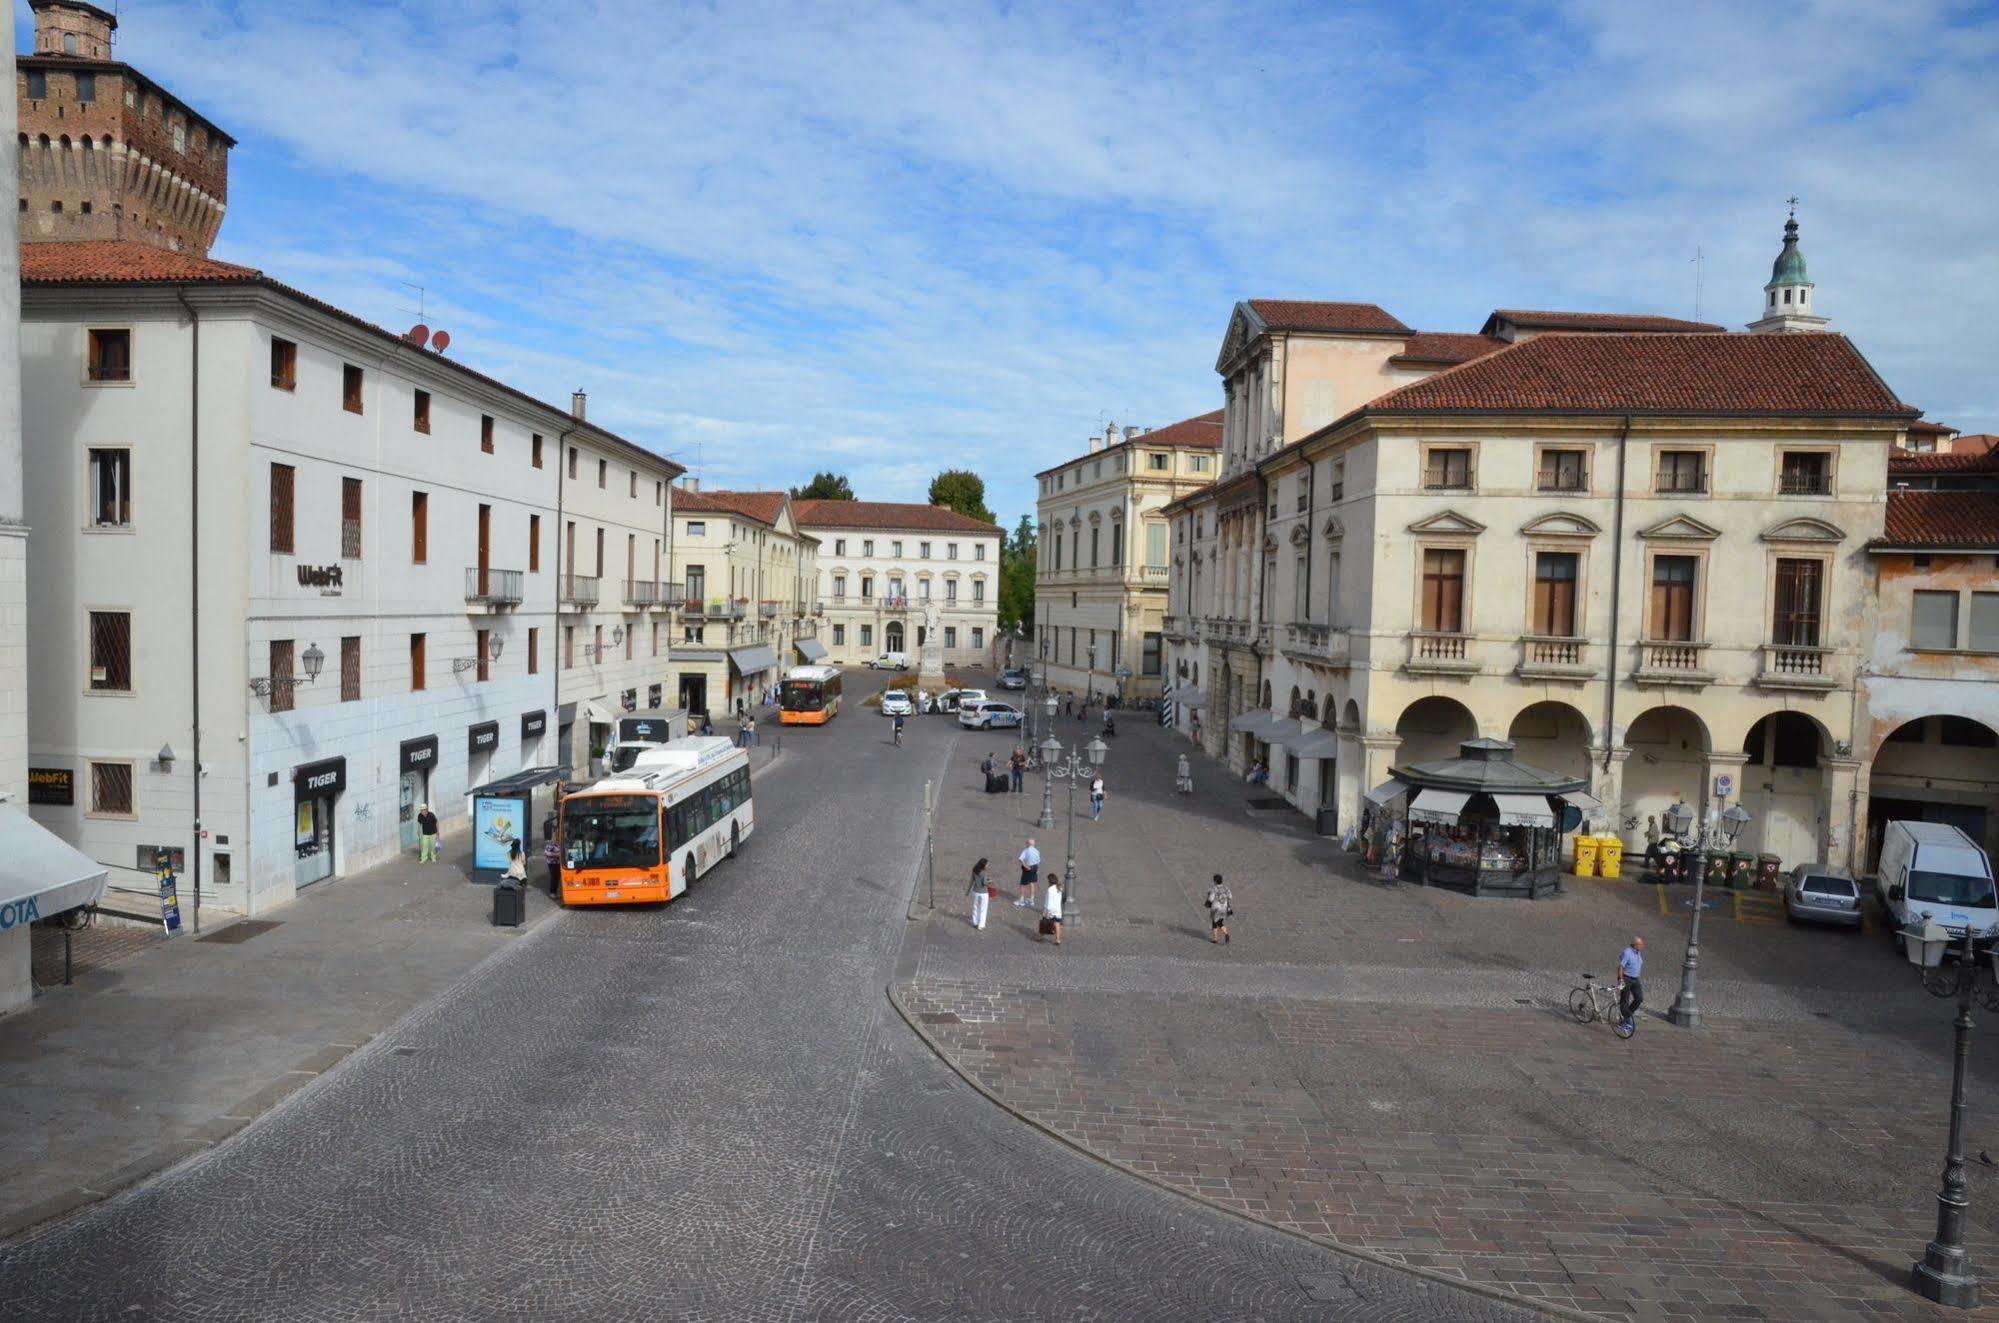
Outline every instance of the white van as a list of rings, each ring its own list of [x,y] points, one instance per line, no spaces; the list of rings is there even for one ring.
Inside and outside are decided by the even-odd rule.
[[[1946,824],[1892,820],[1886,825],[1878,867],[1877,892],[1891,922],[1891,929],[1898,932],[1928,916],[1957,937],[1969,929],[1976,940],[1999,936],[1999,902],[1988,857],[1960,828]]]
[[[906,652],[898,651],[886,651],[867,664],[872,668],[880,669],[907,670],[909,664]]]

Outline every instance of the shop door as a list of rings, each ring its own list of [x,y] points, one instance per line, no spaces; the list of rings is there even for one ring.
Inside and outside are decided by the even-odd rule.
[[[295,804],[295,886],[302,888],[332,875],[334,868],[334,826],[337,801],[332,796],[299,799]]]
[[[418,811],[428,798],[428,772],[423,770],[412,770],[401,773],[399,793],[399,840],[402,850],[416,849],[419,834],[416,820]]]
[[[1331,759],[1319,759],[1319,787],[1318,804],[1321,809],[1335,808],[1337,796],[1336,761]]]
[[[706,683],[704,676],[682,674],[679,678],[678,692],[679,696],[679,706],[696,718],[707,712]]]

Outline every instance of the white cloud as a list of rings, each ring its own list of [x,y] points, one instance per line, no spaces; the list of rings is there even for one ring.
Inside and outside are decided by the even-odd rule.
[[[1820,304],[1910,400],[1965,426],[1999,428],[1984,291],[1992,287],[1999,104],[1989,94],[1999,30],[1989,10],[1930,3],[1487,8],[992,4],[827,6],[459,3],[404,7],[317,0],[281,5],[161,1],[125,14],[119,50],[242,137],[222,255],[253,263],[390,325],[425,284],[431,324],[452,327],[455,354],[550,398],[590,389],[593,416],[665,451],[699,452],[712,483],[791,483],[838,463],[866,495],[918,500],[936,467],[975,467],[1008,521],[1031,501],[1031,473],[1074,452],[1103,415],[1157,426],[1216,406],[1213,354],[1233,299],[1252,296],[1365,298],[1425,327],[1473,329],[1492,305],[1580,306],[1691,313],[1695,245],[1707,256],[1706,316],[1748,321],[1779,234],[1782,197],[1797,191]]]

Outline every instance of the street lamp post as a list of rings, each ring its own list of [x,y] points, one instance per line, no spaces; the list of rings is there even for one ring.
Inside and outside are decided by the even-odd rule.
[[[1044,765],[1044,811],[1042,826],[1052,830],[1052,781],[1058,778],[1068,781],[1068,826],[1062,887],[1064,922],[1071,923],[1081,920],[1075,897],[1076,878],[1074,849],[1075,793],[1077,781],[1101,768],[1107,756],[1108,748],[1100,738],[1094,738],[1080,752],[1073,747],[1065,754],[1062,746],[1051,733],[1040,746]],[[1048,701],[1052,726],[1054,700],[1051,695]]]
[[[1055,823],[1052,807],[1052,789],[1056,756],[1060,754],[1060,745],[1053,737],[1054,719],[1057,703],[1052,693],[1047,693],[1044,672],[1043,695],[1043,705],[1046,715],[1046,737],[1043,743],[1037,746],[1041,756],[1044,779],[1044,805],[1037,825],[1042,830],[1053,830]]]
[[[1969,1309],[1979,1305],[1980,1283],[1972,1273],[1963,1241],[1963,1224],[1968,1202],[1963,1145],[1965,1088],[1972,1023],[1970,1011],[1974,994],[1985,1010],[1999,1012],[1999,987],[1979,981],[1980,967],[1969,925],[1956,937],[1926,914],[1902,934],[1905,954],[1921,972],[1922,985],[1934,996],[1958,998],[1958,1012],[1954,1020],[1954,1062],[1946,1159],[1938,1196],[1937,1232],[1911,1270],[1911,1286],[1926,1299],[1950,1307]],[[1947,947],[1958,944],[1956,965],[1947,968],[1943,962]],[[1995,962],[1991,973],[1999,981],[1999,956],[1988,954]]]
[[[1694,987],[1699,957],[1699,930],[1704,897],[1704,885],[1708,851],[1731,846],[1752,817],[1737,804],[1718,814],[1711,806],[1705,822],[1695,829],[1695,814],[1683,800],[1666,811],[1664,818],[1668,830],[1684,841],[1691,841],[1691,866],[1695,892],[1688,940],[1683,962],[1681,987],[1669,1013],[1670,1022],[1682,1028],[1698,1028],[1701,1020]]]

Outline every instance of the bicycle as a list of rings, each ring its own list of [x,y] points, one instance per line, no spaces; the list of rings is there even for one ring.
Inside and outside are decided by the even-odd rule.
[[[1600,1019],[1607,1021],[1620,1039],[1629,1039],[1635,1031],[1635,1019],[1628,1028],[1622,1016],[1617,989],[1596,982],[1593,973],[1581,974],[1584,983],[1571,989],[1568,1002],[1570,1012],[1579,1024],[1588,1024]]]

